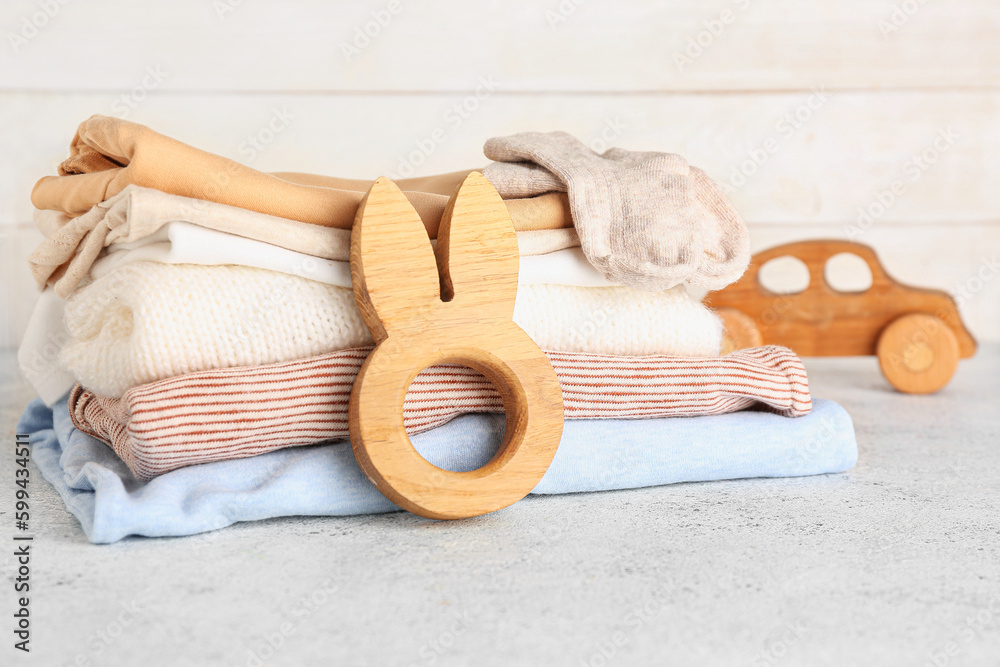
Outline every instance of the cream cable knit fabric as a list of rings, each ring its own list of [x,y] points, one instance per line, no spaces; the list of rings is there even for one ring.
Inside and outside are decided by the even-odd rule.
[[[598,154],[566,132],[529,132],[487,140],[484,149],[485,156],[495,161],[482,171],[504,198],[532,196],[555,191],[567,191],[573,222],[588,260],[612,282],[655,292],[684,283],[717,290],[737,280],[747,268],[750,258],[749,234],[741,218],[720,189],[703,171],[689,165],[681,155],[653,152],[637,152],[614,148]]]
[[[59,356],[62,363],[87,389],[116,398],[134,386],[201,370],[272,363],[313,356],[341,349],[371,345],[371,338],[358,313],[351,290],[268,270],[234,266],[197,266],[139,262],[123,266],[77,291],[67,301],[65,318],[70,337]],[[723,328],[718,318],[680,287],[663,293],[645,293],[621,287],[586,288],[551,285],[524,285],[519,288],[514,319],[544,350],[635,356],[658,354],[694,357],[718,356]]]

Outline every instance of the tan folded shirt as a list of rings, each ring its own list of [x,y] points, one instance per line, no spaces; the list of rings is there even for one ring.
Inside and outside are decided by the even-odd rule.
[[[227,158],[203,151],[158,133],[143,125],[96,114],[81,124],[70,146],[70,157],[59,166],[59,176],[45,176],[34,187],[31,198],[35,208],[60,211],[72,216],[80,215],[132,185],[155,188],[171,194],[210,201],[321,226],[351,229],[358,205],[372,182],[305,174],[261,172]],[[437,227],[448,200],[469,170],[442,175],[396,181],[424,222],[432,238],[436,237]],[[558,229],[572,226],[565,193],[551,193],[533,197],[506,201],[516,230]]]

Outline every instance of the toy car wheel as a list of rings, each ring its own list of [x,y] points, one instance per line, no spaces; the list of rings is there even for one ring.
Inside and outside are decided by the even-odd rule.
[[[715,310],[723,324],[724,329],[721,354],[724,355],[737,350],[753,347],[757,347],[763,344],[762,334],[752,318],[744,313],[734,308],[724,307]]]
[[[900,317],[889,324],[881,333],[877,346],[877,354],[883,375],[900,392],[915,394],[929,394],[940,390],[950,381],[957,367],[959,358],[959,346],[955,335],[942,319],[923,313],[911,313]]]

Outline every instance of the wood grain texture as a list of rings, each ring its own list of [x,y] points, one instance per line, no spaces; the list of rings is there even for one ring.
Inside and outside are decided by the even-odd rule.
[[[639,91],[802,90],[821,83],[833,88],[862,89],[995,86],[1000,82],[1000,7],[992,0],[955,0],[919,3],[917,10],[897,16],[900,0],[629,0],[621,2],[533,1],[470,3],[457,0],[338,2],[291,0],[276,3],[235,0],[173,0],[168,3],[138,3],[125,0],[104,0],[99,8],[59,0],[61,7],[23,46],[0,48],[0,88],[27,90],[128,90],[141,83],[147,66],[166,72],[163,89],[179,91],[462,91],[474,88],[480,77],[492,77],[510,91]],[[0,35],[19,34],[40,10],[37,0],[7,0],[0,6]],[[879,26],[901,24],[892,32]]]
[[[954,372],[958,357],[967,358],[975,353],[976,343],[963,324],[956,304],[950,295],[942,291],[903,285],[888,275],[871,248],[862,244],[835,240],[797,242],[776,247],[754,255],[750,267],[741,280],[723,290],[708,295],[706,303],[712,307],[737,309],[748,317],[759,331],[763,344],[783,345],[803,356],[842,356],[879,355],[884,369],[888,363],[900,371],[885,375],[900,390],[915,393],[927,393],[944,385]],[[809,270],[810,283],[803,291],[792,294],[778,294],[767,289],[760,283],[759,272],[769,261],[786,256],[799,258]],[[871,272],[872,286],[863,292],[841,292],[831,287],[826,280],[825,265],[830,258],[841,253],[851,253],[863,259]],[[895,355],[892,361],[882,359],[881,353]],[[954,346],[954,355],[950,354],[949,336]],[[891,334],[889,341],[881,341],[885,333]],[[927,363],[912,361],[918,356]]]
[[[377,179],[361,205],[352,235],[351,266],[355,299],[377,345],[363,365],[352,390],[349,414],[350,439],[360,466],[379,491],[402,508],[429,518],[452,519],[476,516],[504,508],[527,495],[544,474],[558,447],[563,423],[562,393],[555,372],[539,347],[512,320],[517,287],[518,251],[513,225],[499,195],[480,173],[474,171],[464,182],[444,213],[435,252],[417,215],[398,188],[388,178]],[[410,443],[403,424],[403,401],[410,384],[421,369],[440,363],[464,364],[484,374],[500,391],[507,418],[506,434],[497,455],[481,469],[467,472],[444,471],[423,459]]]
[[[956,335],[940,318],[924,313],[911,313],[900,317],[889,324],[880,335],[876,352],[882,373],[895,388],[905,393],[920,394],[930,394],[938,391],[948,384],[957,369],[959,360],[962,355]]]

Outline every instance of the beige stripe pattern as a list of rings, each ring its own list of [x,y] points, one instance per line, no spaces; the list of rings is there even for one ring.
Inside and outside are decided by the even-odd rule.
[[[347,410],[353,381],[370,348],[355,348],[284,363],[196,372],[133,388],[120,398],[101,397],[77,385],[71,392],[69,410],[76,427],[108,443],[139,479],[149,479],[179,467],[262,454],[289,446],[306,445],[348,436]],[[629,419],[718,415],[758,406],[788,417],[805,415],[812,406],[803,362],[788,348],[770,346],[741,350],[719,358],[688,358],[665,356],[627,357],[546,351],[562,386],[565,415],[567,419]],[[403,421],[410,434],[436,427],[465,412],[503,412],[499,393],[484,376],[461,365],[438,365],[420,372],[409,388],[403,407]]]

